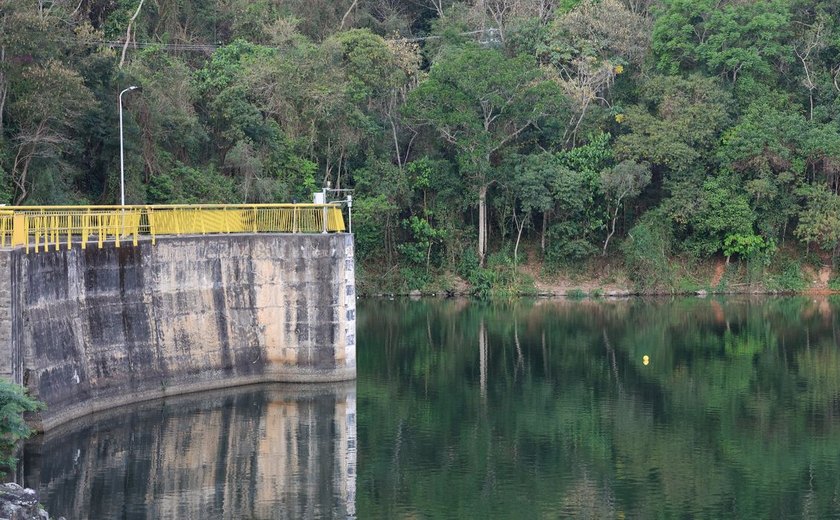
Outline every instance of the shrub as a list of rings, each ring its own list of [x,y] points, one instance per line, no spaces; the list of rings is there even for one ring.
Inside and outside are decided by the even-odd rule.
[[[404,284],[404,288],[409,291],[423,289],[429,283],[431,278],[428,272],[423,268],[412,266],[400,267],[400,274]]]
[[[474,249],[468,248],[462,254],[457,266],[457,273],[463,278],[469,280],[473,272],[479,269],[479,259]]]
[[[800,262],[791,260],[784,264],[780,273],[771,277],[768,281],[768,288],[784,292],[800,291],[806,288],[807,282],[801,270]]]
[[[671,229],[666,218],[654,210],[650,212],[635,226],[631,229],[621,248],[624,258],[626,267],[632,281],[642,290],[670,288],[672,284],[672,270],[669,257],[671,253],[673,238]]]
[[[566,298],[577,300],[585,298],[586,294],[582,289],[577,288],[573,288],[566,292]]]
[[[468,279],[469,282],[472,286],[474,295],[481,299],[487,299],[491,297],[493,289],[497,282],[497,273],[491,269],[481,268],[476,268],[470,275]]]
[[[4,380],[0,379],[0,466],[8,467],[15,463],[15,459],[13,455],[14,447],[19,440],[26,438],[33,432],[23,419],[23,414],[43,408],[43,404],[26,395],[23,388]]]

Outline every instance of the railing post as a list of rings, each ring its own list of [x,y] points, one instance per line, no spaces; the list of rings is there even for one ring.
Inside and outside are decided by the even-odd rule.
[[[28,244],[26,227],[26,215],[15,212],[12,218],[12,237],[11,246],[13,247]]]
[[[81,217],[81,248],[85,250],[88,241],[90,225],[90,209],[88,208],[85,213]]]
[[[327,225],[328,213],[328,209],[326,204],[324,204],[323,208],[323,212],[322,233],[327,233],[328,226]]]
[[[348,216],[349,222],[348,229],[348,233],[352,233],[352,195],[348,194],[347,198]]]
[[[146,211],[147,219],[149,230],[151,237],[151,241],[152,245],[156,245],[156,223],[157,225],[156,217],[153,212],[155,211],[151,208],[146,207]]]
[[[124,224],[124,209],[122,209],[121,213],[123,224],[121,225],[118,219],[111,219],[115,237],[114,246],[116,248],[120,248],[120,229]]]

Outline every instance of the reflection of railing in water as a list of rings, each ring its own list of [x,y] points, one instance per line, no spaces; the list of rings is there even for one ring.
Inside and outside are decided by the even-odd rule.
[[[33,247],[36,253],[42,250],[72,248],[75,243],[84,248],[89,243],[95,243],[101,248],[107,242],[113,242],[115,247],[126,241],[136,245],[140,236],[150,236],[153,244],[157,236],[168,235],[220,234],[239,233],[321,233],[346,231],[340,206],[336,204],[249,204],[245,205],[178,205],[138,206],[73,206],[7,207],[0,209],[0,247],[24,246],[28,252]]]

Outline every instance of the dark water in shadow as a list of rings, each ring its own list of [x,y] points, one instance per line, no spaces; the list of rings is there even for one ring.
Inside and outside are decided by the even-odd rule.
[[[26,485],[38,489],[41,501],[53,517],[103,519],[209,519],[346,518],[354,515],[355,473],[355,389],[353,384],[323,386],[260,386],[182,396],[100,414],[73,423],[27,443],[19,470],[24,476]]]
[[[827,298],[691,299],[560,302],[532,301],[493,305],[450,300],[358,302],[359,378],[356,386],[247,388],[160,401],[75,422],[27,445],[21,467],[27,485],[37,488],[52,513],[73,518],[236,518],[344,518],[357,514],[359,519],[462,518],[830,518],[840,516],[840,300]]]

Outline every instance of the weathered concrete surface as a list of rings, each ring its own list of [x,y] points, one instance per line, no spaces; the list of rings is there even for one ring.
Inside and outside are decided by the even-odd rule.
[[[0,376],[11,380],[13,376],[12,367],[12,348],[1,348],[11,345],[12,330],[11,326],[12,320],[12,274],[11,269],[12,259],[11,255],[4,254],[0,254],[0,325],[0,367]]]
[[[355,378],[355,312],[353,238],[347,234],[311,235],[257,234],[158,238],[156,246],[145,240],[137,246],[75,249],[27,254],[21,249],[0,251],[0,346],[0,372],[27,386],[32,394],[48,404],[40,425],[47,429],[78,416],[106,408],[172,394],[267,381],[293,381],[306,382],[343,380]]]

